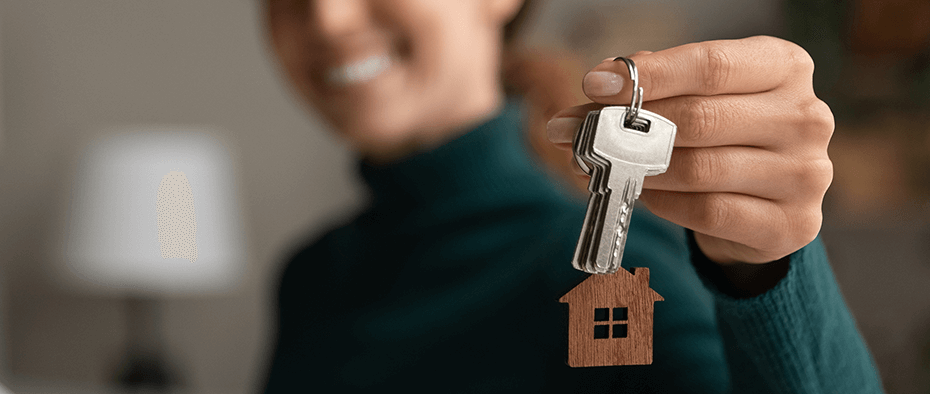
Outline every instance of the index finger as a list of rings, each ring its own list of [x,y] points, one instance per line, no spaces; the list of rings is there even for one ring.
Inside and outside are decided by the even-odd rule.
[[[707,95],[755,93],[769,91],[793,81],[810,82],[813,72],[813,63],[806,51],[794,43],[773,37],[758,36],[736,40],[721,40],[692,43],[652,53],[638,53],[629,57],[635,62],[639,77],[639,84],[644,90],[644,101],[686,95]],[[632,96],[632,84],[625,62],[606,60],[586,74],[583,85],[585,93],[593,101],[604,104],[629,104]]]

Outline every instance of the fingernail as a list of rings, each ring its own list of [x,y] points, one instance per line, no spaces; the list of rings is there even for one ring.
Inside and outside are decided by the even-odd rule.
[[[616,73],[603,71],[594,71],[586,74],[583,81],[583,89],[586,95],[602,97],[615,95],[619,93],[623,87],[624,79]]]
[[[571,143],[576,132],[581,125],[582,119],[575,117],[558,117],[550,120],[547,124],[547,132],[550,142],[557,143]]]

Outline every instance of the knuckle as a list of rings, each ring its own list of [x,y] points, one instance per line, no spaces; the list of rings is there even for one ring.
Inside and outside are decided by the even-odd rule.
[[[813,190],[817,192],[818,198],[822,198],[826,191],[832,183],[834,172],[833,164],[829,157],[810,161],[810,168],[808,172],[811,186]]]
[[[716,129],[719,116],[719,111],[715,104],[711,101],[698,98],[688,100],[683,110],[683,131],[680,137],[683,141],[694,142],[701,142],[711,140]]]
[[[704,149],[692,149],[688,165],[684,172],[684,179],[681,180],[693,190],[705,190],[718,184],[718,180],[724,175],[720,172],[726,168],[720,165],[720,158],[712,153]]]
[[[831,109],[826,103],[819,99],[815,99],[804,107],[804,115],[809,133],[819,137],[824,138],[828,141],[832,136],[835,129],[835,120]]]
[[[785,189],[790,200],[799,201],[810,201],[815,200],[820,201],[823,197],[833,180],[833,166],[832,161],[825,157],[802,161],[792,167],[794,167],[785,181],[792,186]]]
[[[820,232],[822,225],[823,215],[819,205],[811,208],[801,210],[794,223],[794,228],[792,232],[793,236],[790,240],[792,249],[798,249],[812,242]]]
[[[772,49],[781,53],[789,66],[795,67],[795,70],[808,70],[813,71],[814,63],[812,58],[807,50],[797,43],[777,37],[763,35],[751,37],[749,39],[761,41],[761,46]]]
[[[705,65],[701,83],[706,94],[713,95],[720,93],[727,83],[732,67],[732,61],[727,52],[721,45],[713,43],[709,43],[703,47]]]
[[[790,65],[798,72],[806,74],[813,74],[815,65],[813,60],[809,53],[805,49],[799,45],[790,41],[784,40],[779,40],[783,43],[784,51]]]
[[[707,195],[703,211],[696,223],[707,232],[713,233],[727,226],[731,213],[732,205],[723,194],[714,193]]]
[[[751,40],[756,40],[760,42],[760,46],[768,48],[781,55],[781,58],[785,59],[785,64],[790,71],[797,74],[812,75],[814,70],[814,62],[808,51],[796,43],[784,39],[771,36],[755,36],[747,39]]]

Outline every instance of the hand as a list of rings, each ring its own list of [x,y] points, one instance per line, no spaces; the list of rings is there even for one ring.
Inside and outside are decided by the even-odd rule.
[[[834,120],[829,107],[815,96],[812,85],[813,62],[805,50],[793,43],[773,37],[760,36],[737,40],[711,41],[684,45],[657,52],[640,52],[631,56],[637,67],[645,101],[643,108],[668,118],[679,127],[667,173],[645,178],[640,201],[656,215],[694,231],[698,245],[707,257],[720,264],[772,262],[795,252],[815,239],[821,228],[823,196],[832,181],[833,167],[826,150],[834,129]],[[563,149],[571,149],[571,142],[584,115],[589,111],[608,105],[629,105],[632,87],[625,62],[607,59],[586,74],[583,85],[585,93],[594,103],[567,109],[557,113],[549,124],[549,140]],[[587,176],[570,160],[580,176]]]

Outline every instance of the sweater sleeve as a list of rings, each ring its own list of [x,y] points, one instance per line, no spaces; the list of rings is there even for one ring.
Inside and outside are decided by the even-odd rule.
[[[704,256],[694,243],[693,234],[688,233],[692,261],[702,281],[712,294],[731,378],[731,386],[736,393],[882,393],[882,387],[874,362],[843,299],[830,266],[820,238],[791,255],[787,274],[772,288],[761,295],[749,298],[736,298],[726,293],[718,275],[714,275],[715,265]]]

